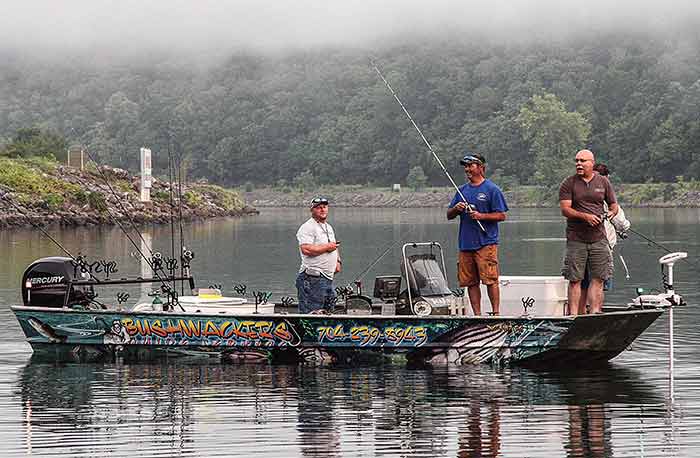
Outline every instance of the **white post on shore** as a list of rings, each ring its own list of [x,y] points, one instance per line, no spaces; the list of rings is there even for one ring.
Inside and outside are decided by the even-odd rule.
[[[151,150],[143,147],[140,150],[140,202],[150,202],[150,189],[152,185],[151,178],[152,169],[151,154]]]

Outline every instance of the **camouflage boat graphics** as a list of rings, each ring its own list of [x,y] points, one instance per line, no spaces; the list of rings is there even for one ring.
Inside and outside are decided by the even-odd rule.
[[[521,363],[574,364],[606,361],[616,356],[661,315],[662,310],[636,310],[593,315],[554,317],[531,317],[397,316],[301,315],[297,314],[207,315],[171,312],[132,312],[59,309],[40,307],[14,306],[13,310],[34,352],[72,358],[121,356],[129,358],[146,358],[166,354],[210,355],[233,361],[288,361],[331,362],[396,354],[404,355],[411,362],[434,364]]]

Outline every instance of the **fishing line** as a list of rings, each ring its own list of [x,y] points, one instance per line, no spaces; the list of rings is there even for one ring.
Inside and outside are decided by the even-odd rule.
[[[673,253],[674,252],[663,245],[653,240],[647,236],[629,227],[628,231],[633,233],[639,236],[651,244],[669,253]],[[700,269],[700,264],[697,263],[688,258],[683,258],[683,260],[688,262],[692,265],[699,269]]]
[[[64,247],[39,225],[32,221],[30,217],[22,211],[20,207],[11,200],[7,196],[10,192],[3,185],[2,187],[4,192],[0,192],[0,197],[7,202],[22,216],[29,222],[32,227],[39,230],[51,241],[69,257],[75,261],[75,257]]]
[[[389,245],[379,256],[352,281],[349,283],[352,284],[362,279],[366,273],[370,270],[398,243],[402,241],[413,229],[408,229],[403,235],[399,234],[399,238]]]
[[[466,204],[469,212],[471,212],[472,207],[467,200],[446,169],[442,162],[416,123],[387,80],[383,75],[379,69],[373,58],[370,57],[370,63],[376,72],[389,90],[417,131],[439,165],[443,172],[447,177],[452,185],[456,190],[460,197]],[[480,229],[484,232],[486,232],[485,228],[479,220],[472,220],[476,222]]]
[[[117,204],[130,223],[133,229],[138,235],[140,239],[146,247],[150,255],[154,255],[152,251],[136,226],[130,213],[126,210],[118,196],[99,165],[93,158],[88,149],[86,147],[85,151],[89,159],[95,166],[103,181],[115,199]],[[114,216],[107,206],[106,209],[110,216],[120,228],[124,234],[136,250],[149,265],[152,269],[153,266],[145,255],[126,230],[118,219],[114,217]]]
[[[181,149],[177,156],[177,164],[176,162],[178,173],[178,206],[179,210],[178,223],[180,235],[180,252],[183,257],[185,248],[184,245],[184,237],[182,209],[182,156]],[[182,261],[180,267],[181,273],[180,277],[184,277],[184,271],[185,267]],[[184,295],[184,280],[181,283],[181,295]]]
[[[127,231],[118,219],[114,216],[107,205],[106,209],[112,219],[118,226],[142,258],[148,265],[155,276],[161,283],[164,292],[177,294],[160,275],[158,271],[154,267],[150,259],[146,256]],[[123,213],[129,221],[133,229],[137,234],[151,255],[154,255],[152,251],[136,226],[134,221],[129,212],[127,212],[122,203],[97,162],[92,157],[87,147],[85,151],[89,159],[95,166],[102,179],[112,194]],[[176,296],[174,301],[177,302]],[[183,310],[185,309],[181,306]]]
[[[172,143],[172,139],[170,130],[168,130],[168,165],[169,181],[170,215],[171,241],[171,257],[175,260],[175,239],[174,216],[175,207],[174,200],[174,191],[173,187],[174,177],[174,166],[171,147]],[[173,290],[176,290],[176,285],[175,280],[172,280],[172,286]]]
[[[69,257],[74,261],[77,259],[64,247],[39,225],[33,222],[31,218],[27,214],[22,211],[20,207],[8,198],[9,191],[4,186],[0,186],[0,188],[4,190],[4,192],[0,193],[0,197],[11,205],[21,215],[28,221],[31,226],[38,230],[44,235],[60,249]],[[88,275],[97,282],[101,282],[98,278],[94,276],[92,272],[87,271]]]
[[[151,257],[155,254],[138,229],[131,215],[126,209],[102,170],[97,162],[93,158],[88,149],[84,149],[89,159],[95,166],[103,181],[106,185],[115,199],[119,207],[130,223],[131,227],[137,234]],[[118,226],[144,261],[146,262],[157,279],[161,282],[161,286],[164,287],[164,293],[177,292],[168,285],[165,280],[154,267],[150,259],[146,256],[121,223],[106,206],[106,209],[112,219]]]

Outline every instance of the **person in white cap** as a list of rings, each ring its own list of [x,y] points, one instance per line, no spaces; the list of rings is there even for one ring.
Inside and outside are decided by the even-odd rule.
[[[299,313],[311,313],[326,310],[335,302],[336,298],[333,282],[334,275],[340,271],[342,263],[338,249],[341,242],[336,240],[333,228],[327,221],[329,209],[329,202],[327,198],[321,197],[315,197],[310,203],[311,216],[298,230],[296,235],[298,242],[301,260],[301,264],[296,280],[299,309]]]

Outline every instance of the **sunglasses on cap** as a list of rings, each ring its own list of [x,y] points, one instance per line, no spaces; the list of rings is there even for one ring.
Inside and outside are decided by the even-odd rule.
[[[480,165],[484,165],[484,161],[478,157],[473,155],[466,155],[460,160],[460,164],[465,166],[471,163],[476,163]]]
[[[315,197],[311,202],[311,208],[313,208],[319,205],[328,205],[329,203],[328,199],[324,197]]]

